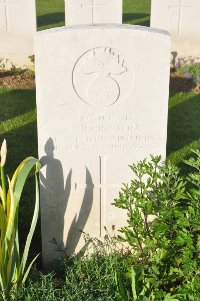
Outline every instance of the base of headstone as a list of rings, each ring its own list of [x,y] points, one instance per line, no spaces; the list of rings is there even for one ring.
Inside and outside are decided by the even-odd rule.
[[[26,68],[32,68],[33,64],[30,57],[33,56],[34,50],[34,38],[29,36],[19,35],[14,34],[5,32],[0,32],[0,39],[1,43],[0,50],[0,61],[4,60],[3,61],[3,64],[5,64],[5,68],[9,69],[11,65],[13,65],[17,67]]]
[[[191,36],[172,36],[172,53],[174,53],[175,54],[177,59],[179,58],[188,57],[196,57],[194,58],[200,57],[200,37],[198,42],[195,36],[194,38],[191,34]]]

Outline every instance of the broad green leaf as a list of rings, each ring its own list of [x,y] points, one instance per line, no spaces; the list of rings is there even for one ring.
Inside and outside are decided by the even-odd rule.
[[[23,277],[23,281],[25,281],[33,263],[37,257],[30,264],[24,276],[23,276],[27,259],[31,241],[35,229],[39,211],[39,177],[38,172],[40,168],[40,162],[36,159],[31,157],[24,160],[18,167],[15,172],[11,181],[8,179],[8,191],[6,194],[5,185],[5,180],[0,189],[0,196],[2,200],[2,205],[0,202],[0,263],[1,261],[0,270],[0,286],[3,292],[9,292],[12,286],[17,287],[21,282]],[[18,216],[19,204],[22,192],[28,176],[33,167],[35,167],[36,173],[36,200],[34,213],[30,228],[21,262],[20,259],[18,229]],[[4,177],[4,171],[1,167],[1,173]],[[1,180],[2,182],[2,175]]]
[[[2,199],[2,205],[5,212],[6,210],[6,191],[5,178],[4,167],[0,166],[1,178],[1,183],[2,191],[1,189],[2,193],[1,197]]]
[[[13,190],[9,178],[8,179],[9,184],[10,198],[11,202],[10,203],[10,211],[9,215],[7,219],[8,219],[7,224],[6,236],[5,238],[8,243],[11,239],[12,234],[13,236],[14,226],[15,216],[17,205],[16,199],[15,199]]]
[[[13,176],[12,180],[11,182],[13,186],[13,190],[17,201],[19,201],[25,182],[31,170],[38,162],[38,160],[34,158],[30,157],[29,157],[22,162]]]
[[[0,186],[0,197],[2,201],[3,199],[3,191],[1,185]]]
[[[118,291],[120,295],[120,298],[122,298],[121,301],[128,301],[128,297],[123,283],[119,274],[117,273],[115,273],[115,280],[117,285]]]
[[[0,231],[2,231],[3,226],[5,219],[3,207],[0,203]]]
[[[26,242],[22,259],[19,272],[19,281],[21,281],[21,278],[24,272],[27,259],[30,246],[31,242],[35,229],[38,217],[39,211],[39,179],[38,174],[35,174],[35,179],[36,185],[35,190],[36,188],[36,194],[35,207],[34,212],[30,229],[29,234],[28,234]]]

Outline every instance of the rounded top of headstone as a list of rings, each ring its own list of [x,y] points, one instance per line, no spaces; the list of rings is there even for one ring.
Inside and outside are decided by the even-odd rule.
[[[64,26],[45,30],[37,32],[36,35],[41,35],[54,34],[63,32],[85,30],[91,31],[98,30],[106,30],[110,29],[117,30],[126,30],[137,31],[154,34],[165,35],[169,36],[170,38],[170,34],[168,31],[156,28],[152,28],[144,26],[125,24],[97,24],[93,25],[84,25]]]

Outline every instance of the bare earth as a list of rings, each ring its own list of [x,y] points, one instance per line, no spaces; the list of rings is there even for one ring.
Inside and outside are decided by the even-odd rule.
[[[33,71],[27,70],[23,70],[19,72],[13,73],[15,72],[5,71],[1,71],[0,69],[0,88],[4,88],[23,89],[31,89],[35,88],[35,80]]]
[[[200,93],[200,84],[198,85],[194,83],[192,79],[188,78],[185,77],[181,75],[175,71],[173,72],[172,70],[170,80],[170,92],[175,92],[173,93],[182,92],[192,92],[198,94]]]

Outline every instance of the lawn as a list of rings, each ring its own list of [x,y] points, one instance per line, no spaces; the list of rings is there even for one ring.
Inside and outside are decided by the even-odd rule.
[[[0,88],[0,105],[1,109],[0,118],[0,142],[6,137],[8,144],[8,157],[7,172],[10,176],[18,164],[22,159],[28,156],[37,156],[37,129],[36,112],[35,89],[29,89],[25,90]],[[182,160],[190,156],[192,148],[196,149],[200,149],[200,94],[188,93],[177,93],[171,92],[169,102],[168,136],[167,147],[167,158],[178,165],[183,166]],[[64,25],[64,0],[37,0],[38,30],[41,30]],[[150,0],[124,0],[124,10],[123,19],[124,23],[137,24],[148,26],[150,18]],[[30,220],[32,209],[31,209],[34,199],[34,188],[32,184],[32,178],[30,178],[28,185],[24,193],[24,202],[21,207],[20,232],[24,235],[27,231],[28,227],[27,220]],[[43,275],[42,282],[44,289],[41,294],[48,290],[49,299],[42,295],[39,300],[54,300],[55,291],[50,280],[52,276],[44,277]],[[34,239],[31,255],[32,257],[36,254],[41,251],[40,232],[40,226],[39,223]],[[34,286],[32,286],[32,295],[28,300],[38,300],[34,291]],[[65,292],[62,298],[67,298],[67,292]],[[71,295],[76,294],[71,287]],[[69,295],[67,300],[74,300],[78,301],[80,299],[69,299]],[[184,168],[184,173],[188,172],[187,168]],[[111,299],[101,299],[102,301]]]
[[[63,26],[65,17],[64,14],[64,0],[37,0],[37,6],[38,26],[38,30],[42,30],[53,27]],[[150,16],[150,0],[124,0],[123,17],[123,23],[138,24],[145,26],[149,26]]]

